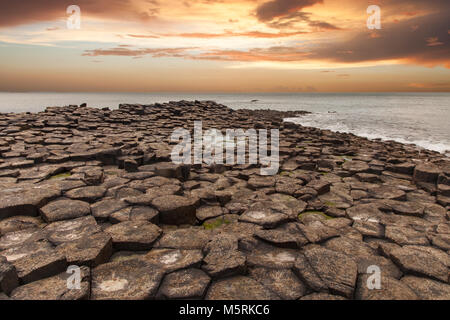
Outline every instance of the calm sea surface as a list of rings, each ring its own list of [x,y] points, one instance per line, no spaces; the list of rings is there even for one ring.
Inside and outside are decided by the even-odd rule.
[[[151,93],[146,94],[140,93],[0,93],[0,112],[37,112],[42,111],[48,106],[59,106],[86,103],[91,107],[104,107],[117,108],[120,103],[134,103],[149,104],[157,102],[162,102],[182,100],[213,100],[233,108],[289,110],[307,110],[313,114],[299,118],[289,119],[303,125],[343,132],[349,132],[370,138],[380,138],[386,140],[394,140],[405,143],[413,143],[425,148],[441,152],[450,151],[450,93],[306,93],[284,94],[271,93],[237,94]]]

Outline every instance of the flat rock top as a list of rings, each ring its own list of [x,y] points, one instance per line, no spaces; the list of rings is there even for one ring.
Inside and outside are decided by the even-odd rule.
[[[38,114],[0,114],[0,287],[0,299],[241,299],[332,300],[355,299],[450,299],[449,269],[450,265],[450,161],[441,154],[394,142],[373,141],[352,135],[299,126],[282,120],[303,113],[262,110],[233,110],[211,101],[182,101],[151,105],[122,104],[115,110],[71,106],[50,108]],[[192,132],[196,120],[202,120],[203,130],[214,128],[224,131],[229,128],[254,129],[280,129],[280,160],[278,174],[263,177],[259,165],[206,164],[198,165],[179,165],[169,161],[174,144],[171,138],[174,129],[182,127]],[[80,266],[81,281],[79,290],[67,289],[67,267]],[[369,285],[378,269],[382,288],[373,291]]]

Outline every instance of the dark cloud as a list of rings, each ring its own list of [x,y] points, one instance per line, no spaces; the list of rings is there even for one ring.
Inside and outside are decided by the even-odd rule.
[[[146,9],[139,9],[129,0],[79,0],[75,1],[71,0],[21,0],[17,1],[7,0],[0,0],[0,27],[12,26],[46,21],[50,21],[66,17],[66,8],[70,5],[76,4],[80,7],[82,15],[87,15],[105,18],[110,18],[128,20],[148,21],[156,16],[158,12],[158,8],[154,6],[158,3],[153,1],[146,1],[147,5]]]
[[[279,17],[285,16],[295,12],[299,11],[304,8],[311,6],[317,3],[323,3],[323,0],[271,0],[273,1],[266,2],[257,7],[256,12],[256,16],[260,21],[267,22]]]
[[[365,31],[360,32],[351,39],[339,42],[330,43],[319,48],[313,53],[312,58],[321,59],[329,59],[340,62],[358,62],[380,60],[399,59],[403,59],[431,65],[443,64],[450,67],[450,37],[448,33],[450,26],[448,18],[450,13],[450,10],[443,10],[441,12],[420,17],[415,17],[411,19],[383,26],[382,30],[377,30],[377,36],[374,37],[369,33]]]

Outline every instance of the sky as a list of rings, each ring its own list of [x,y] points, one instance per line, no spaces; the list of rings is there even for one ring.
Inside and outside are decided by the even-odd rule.
[[[165,91],[190,92],[384,92],[399,91],[450,92],[450,0],[442,0],[180,0],[0,0],[0,91],[97,92],[161,92]],[[380,29],[367,27],[376,23],[375,12],[366,12],[371,4],[380,7]],[[78,6],[80,12],[66,9],[72,5]]]

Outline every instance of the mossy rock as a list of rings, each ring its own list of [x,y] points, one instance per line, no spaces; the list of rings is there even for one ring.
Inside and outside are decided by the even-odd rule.
[[[63,173],[59,173],[61,174],[54,175],[49,178],[51,180],[59,179],[63,179],[67,178],[71,176],[71,173],[69,172],[65,172]]]
[[[204,229],[208,230],[212,230],[220,227],[225,224],[229,224],[232,222],[226,219],[220,218],[210,222],[204,222],[203,225]]]
[[[334,219],[333,217],[329,216],[324,213],[320,211],[307,211],[302,213],[297,217],[301,220],[307,215],[314,215],[314,214],[323,216],[326,220],[329,220]]]
[[[331,208],[332,207],[336,207],[336,203],[330,201],[326,201],[324,204],[328,207]]]

